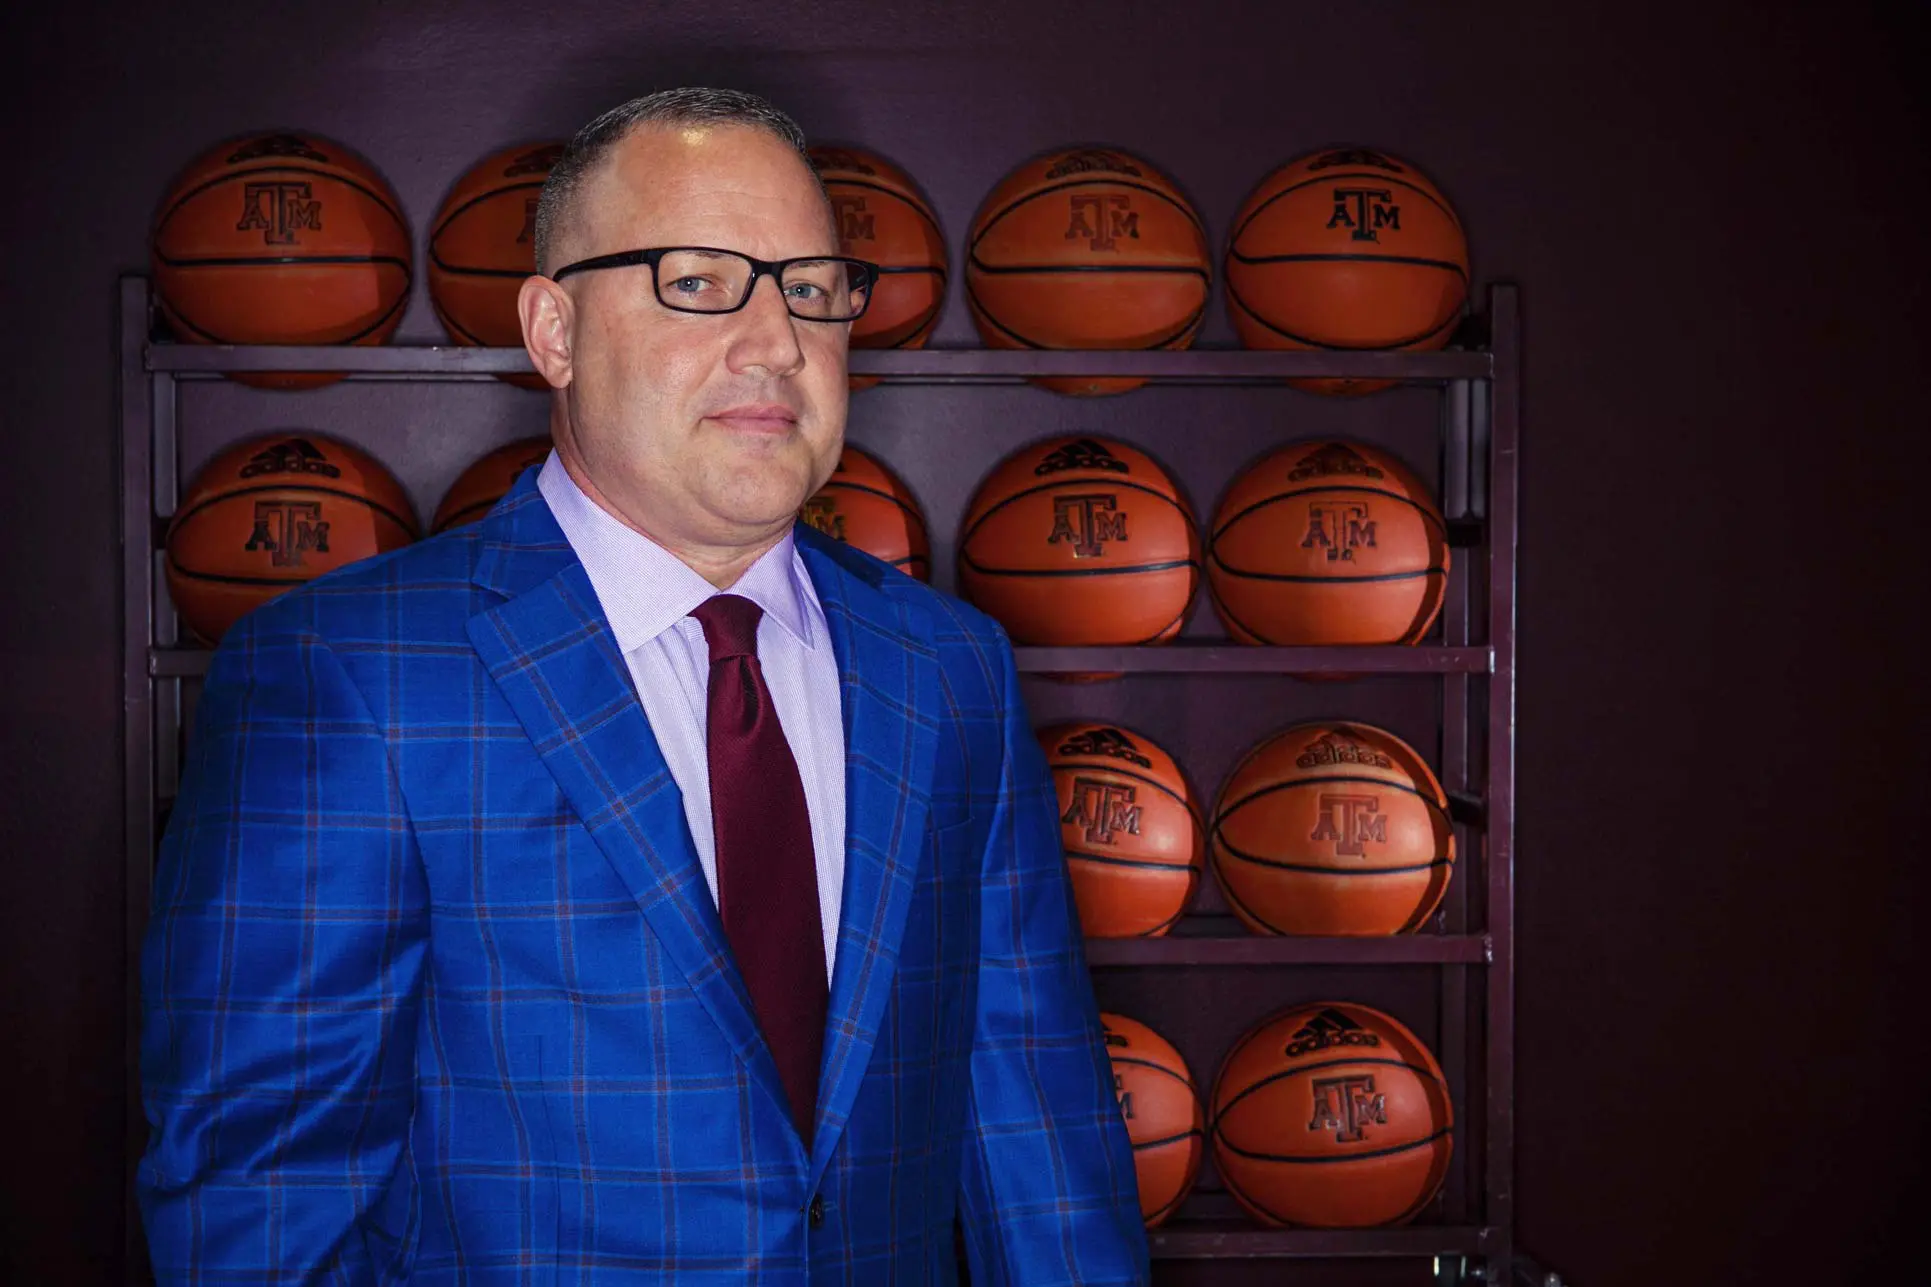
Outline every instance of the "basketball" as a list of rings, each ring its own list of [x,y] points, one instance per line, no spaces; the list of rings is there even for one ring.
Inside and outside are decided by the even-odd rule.
[[[1445,1179],[1452,1151],[1452,1108],[1443,1073],[1430,1051],[1402,1024],[1380,1011],[1357,1004],[1323,1003],[1292,1008],[1263,1022],[1241,1039],[1224,1062],[1214,1085],[1212,1142],[1216,1167],[1228,1190],[1251,1215],[1264,1224],[1346,1228],[1408,1223],[1431,1201]]]
[[[843,447],[837,467],[824,486],[804,504],[801,518],[815,529],[858,548],[920,580],[930,579],[929,547],[926,522],[917,500],[907,486],[877,458],[848,444]]]
[[[411,543],[419,532],[410,499],[399,483],[381,464],[358,448],[314,433],[282,433],[255,438],[233,446],[206,465],[181,499],[166,536],[165,577],[179,619],[199,638],[213,645],[240,616],[286,590],[358,560]]]
[[[1037,733],[1056,787],[1062,838],[1084,935],[1097,938],[1165,936],[1186,909],[1200,878],[1205,842],[1198,802],[1173,758],[1141,734],[1109,724],[1067,723],[1041,728]]]
[[[1434,183],[1408,162],[1365,148],[1308,153],[1273,172],[1254,189],[1236,214],[1226,257],[1227,300],[1240,341],[1250,348],[1304,350],[1438,350],[1446,345],[1461,315],[1469,284],[1468,247],[1459,217]],[[1302,379],[1289,382],[1312,392],[1347,395],[1375,392],[1394,380]]]
[[[481,519],[507,493],[524,470],[542,467],[553,445],[548,435],[519,440],[493,450],[472,463],[453,483],[440,502],[432,519],[431,532],[436,533]]]
[[[852,326],[851,345],[855,348],[923,348],[938,320],[948,280],[948,251],[934,211],[911,176],[875,153],[847,147],[814,147],[809,154],[830,199],[838,229],[840,253],[878,264],[881,273],[866,311]],[[853,376],[850,387],[861,390],[877,383],[877,377]]]
[[[1210,843],[1216,877],[1227,902],[1249,930],[1259,933],[1309,935],[1387,935],[1417,930],[1439,905],[1452,876],[1456,848],[1444,791],[1422,757],[1393,733],[1364,725],[1310,722],[1289,728],[1247,753],[1225,782],[1215,808]]]
[[[522,348],[523,340],[516,302],[522,281],[535,272],[534,244],[536,212],[541,188],[564,147],[562,143],[533,143],[502,150],[482,160],[458,179],[433,219],[428,246],[428,282],[433,309],[448,334],[457,344]],[[503,376],[523,388],[546,389],[548,383],[535,373]]]
[[[1211,284],[1211,261],[1204,226],[1186,198],[1166,176],[1144,160],[1116,149],[1080,148],[1053,152],[1022,165],[993,189],[976,216],[969,235],[966,274],[969,309],[987,347],[1007,349],[1183,349],[1190,346],[1202,323]],[[1062,393],[1081,395],[1119,393],[1141,386],[1143,379],[1052,376],[1034,382]]]
[[[1115,1093],[1132,1144],[1143,1220],[1149,1229],[1163,1223],[1189,1194],[1204,1151],[1204,1116],[1190,1071],[1173,1046],[1145,1025],[1119,1015],[1103,1013],[1100,1017],[1112,1070]]]
[[[152,264],[159,308],[180,340],[199,343],[250,345],[372,345],[387,342],[401,320],[412,281],[411,237],[396,196],[372,165],[338,143],[312,135],[273,134],[227,141],[198,158],[179,175],[161,203],[152,235]],[[287,389],[318,387],[342,378],[338,373],[235,373],[242,384]]]
[[[1207,547],[1207,578],[1214,606],[1230,636],[1242,643],[1281,645],[1371,645],[1416,643],[1432,624],[1443,602],[1450,560],[1443,519],[1425,485],[1393,456],[1358,443],[1330,441],[1293,444],[1275,451],[1236,477],[1218,506]]]
[[[1057,438],[1028,446],[1004,460],[981,485],[968,508],[959,541],[959,585],[962,595],[1000,621],[1019,644],[1066,646],[1130,645],[1168,641],[1182,629],[1199,575],[1199,539],[1192,512],[1174,480],[1146,454],[1115,439]]]

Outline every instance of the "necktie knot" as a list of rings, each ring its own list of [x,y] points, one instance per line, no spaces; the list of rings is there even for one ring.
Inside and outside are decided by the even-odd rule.
[[[740,657],[757,657],[757,630],[764,611],[756,602],[740,595],[718,594],[700,604],[691,614],[701,625],[709,648],[711,664]]]

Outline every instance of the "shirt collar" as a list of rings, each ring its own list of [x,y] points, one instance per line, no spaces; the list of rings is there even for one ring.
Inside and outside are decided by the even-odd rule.
[[[751,599],[806,648],[817,646],[807,602],[816,600],[790,529],[726,591],[720,590],[662,546],[607,512],[582,491],[553,450],[539,473],[538,488],[583,565],[613,630],[620,652],[627,654],[675,625],[713,595],[727,591]]]

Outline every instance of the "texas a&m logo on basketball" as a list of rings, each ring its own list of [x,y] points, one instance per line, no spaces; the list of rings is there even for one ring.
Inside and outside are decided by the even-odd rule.
[[[322,231],[322,202],[311,197],[312,185],[307,181],[276,180],[244,183],[243,209],[235,231],[261,230],[265,245],[290,245],[298,243],[300,230]]]
[[[1107,540],[1124,541],[1129,539],[1126,527],[1126,514],[1117,511],[1117,496],[1112,494],[1085,493],[1053,497],[1054,523],[1047,544],[1071,543],[1075,558],[1102,557]]]
[[[839,512],[833,500],[823,496],[814,496],[805,502],[801,516],[806,523],[817,530],[839,541],[847,541],[844,515]]]
[[[1350,240],[1361,242],[1379,242],[1381,228],[1400,232],[1400,206],[1394,202],[1391,189],[1356,187],[1338,187],[1333,190],[1333,210],[1325,228],[1345,227],[1351,230]]]
[[[305,438],[292,438],[272,445],[255,454],[237,473],[243,479],[281,473],[308,474],[330,478],[339,478],[342,470],[328,462],[324,454]]]
[[[1130,198],[1124,194],[1082,194],[1069,196],[1069,223],[1064,235],[1066,240],[1086,240],[1090,250],[1116,252],[1120,240],[1138,240],[1140,236],[1138,212],[1132,210]]]
[[[847,245],[861,241],[868,242],[876,240],[876,216],[868,211],[866,198],[860,195],[839,193],[831,197],[841,242]]]
[[[1035,475],[1042,477],[1068,470],[1088,470],[1128,474],[1130,470],[1127,462],[1115,456],[1101,443],[1089,438],[1082,438],[1067,444],[1047,454],[1034,468]]]
[[[1342,475],[1379,479],[1385,476],[1384,471],[1372,464],[1351,448],[1341,443],[1328,443],[1320,446],[1297,461],[1288,474],[1288,482],[1300,482],[1311,478]]]
[[[1363,856],[1366,842],[1386,844],[1386,817],[1379,814],[1379,798],[1371,794],[1321,793],[1318,797],[1317,821],[1308,839],[1315,842],[1328,841],[1333,842],[1335,854],[1342,856]]]
[[[540,197],[526,198],[524,205],[524,222],[515,240],[517,244],[533,244],[536,227],[537,215],[540,204]]]
[[[1319,1012],[1303,1026],[1292,1033],[1283,1053],[1288,1057],[1293,1058],[1337,1047],[1379,1047],[1382,1041],[1378,1035],[1366,1029],[1339,1009],[1329,1008]]]
[[[1143,810],[1136,804],[1136,787],[1078,774],[1074,779],[1070,805],[1060,820],[1062,824],[1080,828],[1084,840],[1091,844],[1114,845],[1118,835],[1139,835]]]
[[[1309,503],[1307,528],[1300,548],[1323,550],[1328,561],[1354,561],[1356,549],[1376,547],[1376,523],[1369,515],[1369,507],[1363,502],[1316,502]]]
[[[1113,1086],[1123,1118],[1130,1120],[1134,1118],[1132,1092],[1125,1090],[1123,1076],[1116,1070],[1113,1075]],[[1109,1050],[1129,1047],[1131,1043],[1126,1036],[1115,1032],[1102,1022],[1104,1041]]]
[[[301,567],[304,552],[328,553],[329,523],[321,518],[321,504],[312,501],[261,500],[255,503],[251,534],[244,548],[249,552],[265,550],[271,555],[271,564],[276,567]]]
[[[1317,1079],[1312,1082],[1313,1111],[1307,1129],[1311,1132],[1334,1130],[1337,1143],[1356,1143],[1366,1139],[1365,1127],[1370,1124],[1386,1125],[1386,1094],[1377,1092],[1373,1075],[1352,1075]]]
[[[315,148],[305,139],[292,135],[283,134],[264,136],[247,142],[226,158],[226,164],[235,165],[266,158],[290,158],[326,163],[331,159]]]
[[[1063,154],[1045,173],[1045,179],[1054,180],[1078,174],[1100,173],[1142,177],[1142,170],[1130,161],[1113,152],[1103,149],[1082,149]]]
[[[1393,765],[1389,757],[1372,747],[1345,737],[1347,730],[1338,729],[1323,734],[1305,746],[1296,759],[1297,768],[1313,768],[1340,765],[1364,765],[1391,769]]]
[[[1142,768],[1151,768],[1151,759],[1140,752],[1130,737],[1118,728],[1104,727],[1082,731],[1063,740],[1058,744],[1057,753],[1066,756],[1088,756],[1118,759]]]

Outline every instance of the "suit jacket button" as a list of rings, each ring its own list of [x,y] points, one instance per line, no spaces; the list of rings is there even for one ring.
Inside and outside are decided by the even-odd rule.
[[[814,1196],[809,1205],[807,1211],[809,1226],[815,1229],[823,1226],[825,1214],[825,1208],[822,1196]]]

